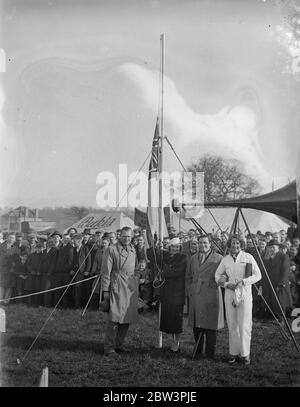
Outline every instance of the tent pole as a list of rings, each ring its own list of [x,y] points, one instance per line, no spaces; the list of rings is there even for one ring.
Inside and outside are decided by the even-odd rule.
[[[258,250],[257,246],[252,236],[247,222],[241,209],[239,208],[242,217],[247,230],[255,249],[256,253],[257,254],[260,261],[265,274],[267,278],[268,282],[275,297],[276,301],[284,320],[286,326],[293,341],[297,351],[300,352],[299,346],[298,345],[296,341],[290,326],[287,320],[284,312],[281,305],[276,292],[273,286],[267,271],[260,254]]]

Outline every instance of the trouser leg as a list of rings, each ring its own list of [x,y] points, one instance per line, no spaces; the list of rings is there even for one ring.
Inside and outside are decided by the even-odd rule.
[[[11,296],[12,292],[12,288],[10,287],[5,289],[4,298],[7,302],[8,303],[9,303],[9,299]]]
[[[3,300],[4,298],[5,288],[4,287],[0,287],[0,299]]]
[[[238,322],[238,318],[237,311],[238,307],[233,307],[232,303],[233,299],[233,296],[231,292],[226,292],[225,299],[226,312],[226,316],[229,333],[229,351],[230,355],[234,356],[238,356],[239,355],[241,350],[240,347],[240,336]]]
[[[240,334],[240,341],[241,357],[245,357],[250,355],[251,333],[252,331],[252,298],[246,298],[243,303],[237,308],[238,312],[237,313],[239,330]]]
[[[108,321],[107,321],[105,334],[104,347],[104,353],[107,354],[110,352],[114,351],[116,347],[116,342],[118,331],[118,325],[116,322]]]
[[[116,348],[117,348],[121,347],[124,341],[129,328],[129,323],[125,323],[127,324],[118,324],[117,327],[118,327],[117,331],[116,342]]]
[[[201,335],[198,346],[196,351],[196,355],[197,353],[199,355],[203,353],[204,339],[204,330],[202,328],[194,327],[193,330],[195,342],[197,343],[198,340],[200,335]]]
[[[215,357],[216,343],[217,335],[217,331],[215,330],[206,329],[205,331],[206,339],[206,356],[210,358],[214,358]]]

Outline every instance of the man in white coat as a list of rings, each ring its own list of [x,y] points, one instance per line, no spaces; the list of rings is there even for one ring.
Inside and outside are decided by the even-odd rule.
[[[254,258],[251,254],[247,253],[242,250],[243,241],[237,235],[233,235],[228,242],[230,253],[223,258],[216,271],[215,275],[215,279],[218,285],[225,287],[225,302],[226,316],[229,332],[229,350],[230,356],[228,363],[233,364],[239,361],[241,355],[241,361],[246,365],[250,364],[250,351],[252,324],[252,285],[261,279],[261,273],[257,264]]]

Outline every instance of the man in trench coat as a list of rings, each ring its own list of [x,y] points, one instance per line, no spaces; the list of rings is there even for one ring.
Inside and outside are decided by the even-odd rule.
[[[221,288],[216,285],[215,278],[215,272],[223,257],[212,249],[210,240],[208,236],[202,236],[199,240],[199,252],[192,256],[191,263],[187,278],[191,288],[190,297],[189,324],[193,329],[196,344],[201,335],[196,353],[196,357],[202,357],[203,353],[209,358],[214,359],[216,346],[217,330],[224,327],[224,315]],[[204,350],[204,336],[206,340],[206,345]]]
[[[104,254],[101,271],[102,271],[102,285],[104,301],[109,302],[109,307],[105,337],[104,346],[104,353],[108,356],[119,356],[117,352],[122,351],[122,346],[129,327],[129,324],[136,321],[138,316],[138,292],[139,274],[137,268],[137,262],[135,249],[131,243],[132,235],[132,229],[125,226],[122,230],[120,239],[116,244],[108,247]]]

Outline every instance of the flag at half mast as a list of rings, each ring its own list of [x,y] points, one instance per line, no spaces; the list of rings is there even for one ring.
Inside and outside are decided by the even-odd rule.
[[[152,145],[152,152],[149,165],[148,180],[148,192],[147,223],[147,233],[148,243],[153,242],[155,234],[158,237],[159,227],[159,165],[160,153],[161,155],[160,145],[159,118],[157,118],[153,140]],[[167,228],[165,218],[163,218],[163,236],[168,236]]]

